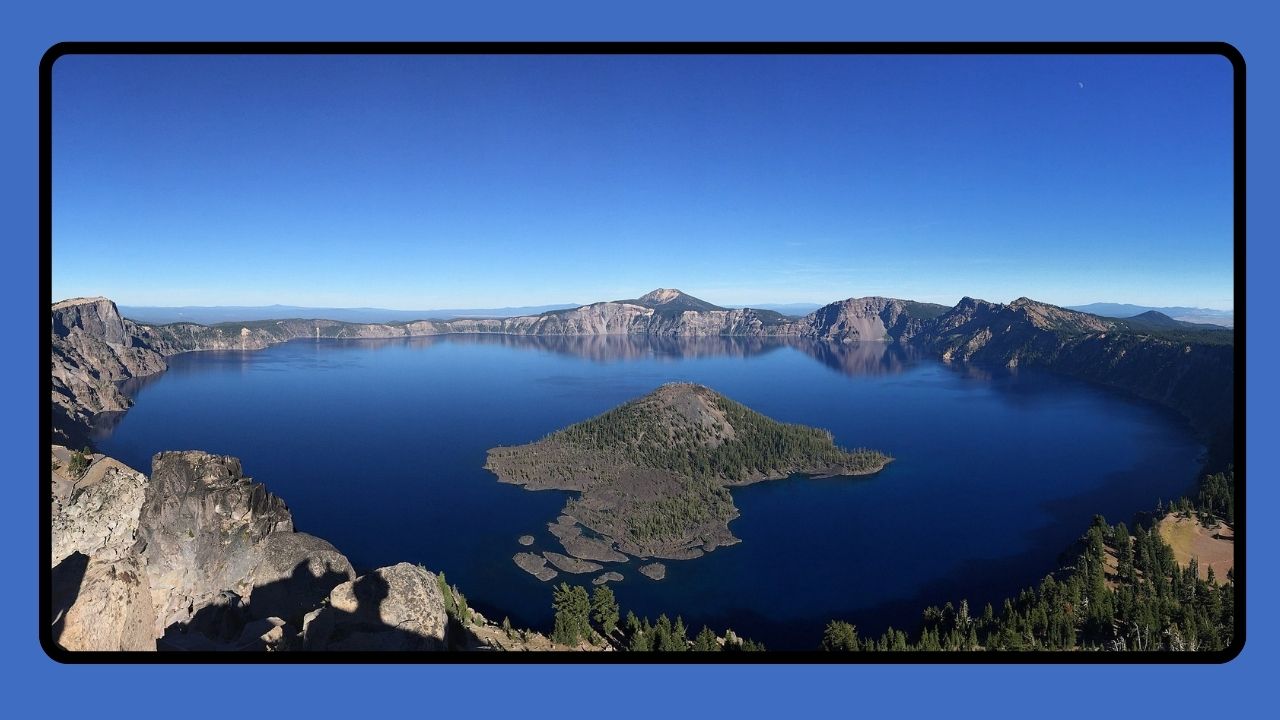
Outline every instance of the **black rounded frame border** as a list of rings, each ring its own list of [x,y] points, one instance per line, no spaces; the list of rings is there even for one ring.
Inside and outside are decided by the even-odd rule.
[[[1244,58],[1234,46],[1224,42],[653,42],[466,42],[61,42],[47,49],[39,63],[39,351],[39,508],[39,645],[56,662],[67,664],[125,663],[130,664],[313,664],[385,663],[390,664],[607,664],[611,665],[766,664],[1218,664],[1236,659],[1245,645],[1246,551],[1245,445],[1246,427],[1245,396],[1246,303],[1245,284],[1246,91]],[[891,651],[871,653],[826,653],[818,650],[753,653],[596,653],[586,656],[579,652],[395,652],[349,651],[280,653],[67,651],[52,640],[51,594],[52,498],[48,491],[52,470],[46,458],[52,439],[52,416],[48,400],[53,384],[46,364],[52,350],[49,333],[52,266],[52,78],[56,60],[68,55],[119,55],[150,55],[267,55],[300,54],[355,55],[521,54],[602,55],[632,54],[845,55],[1221,55],[1233,68],[1233,261],[1235,334],[1233,415],[1236,520],[1235,535],[1235,630],[1232,645],[1223,651],[1189,652],[983,651]]]

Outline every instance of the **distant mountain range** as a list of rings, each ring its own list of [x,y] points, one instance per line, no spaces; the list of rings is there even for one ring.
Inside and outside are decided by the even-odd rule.
[[[1120,318],[1130,318],[1150,312],[1157,312],[1176,320],[1193,323],[1208,324],[1233,327],[1235,314],[1230,310],[1217,310],[1204,308],[1182,307],[1154,307],[1115,303],[1093,303],[1087,305],[1071,306],[1067,309],[1075,310],[1105,317]]]
[[[117,306],[122,317],[147,324],[194,323],[207,325],[231,322],[244,322],[308,318],[320,318],[352,323],[387,323],[466,318],[503,318],[536,315],[552,311],[576,308],[579,304],[561,304],[492,308],[459,308],[420,310],[404,310],[366,307],[350,308],[316,307],[275,304],[262,306]],[[816,303],[753,304],[752,308],[770,310],[786,316],[801,317],[818,309],[821,305]],[[686,309],[725,309],[697,299],[700,304]]]
[[[397,323],[418,320],[444,320],[460,318],[505,318],[536,315],[548,312],[578,308],[579,304],[561,304],[492,308],[459,308],[420,310],[403,310],[365,307],[351,308],[314,307],[274,304],[265,306],[119,306],[120,315],[135,321],[148,324],[191,323],[206,324],[309,318],[319,318],[351,323]],[[1065,308],[1104,317],[1129,318],[1154,311],[1179,321],[1233,327],[1234,311],[1187,307],[1155,307],[1115,303],[1093,303]],[[814,312],[823,306],[817,303],[733,305],[734,309],[750,308],[771,311],[784,316],[799,318]],[[700,310],[728,310],[681,293],[683,297],[692,299],[692,303],[677,303],[667,307],[667,311]],[[628,302],[644,304],[638,300]]]
[[[1152,310],[1119,320],[1021,298],[1005,305],[966,297],[953,307],[884,297],[851,298],[830,303],[800,318],[765,309],[723,308],[673,289],[658,289],[634,299],[599,302],[523,315],[458,317],[456,311],[441,311],[454,318],[364,323],[317,317],[322,311],[285,312],[296,317],[203,324],[194,322],[152,324],[124,318],[107,298],[77,298],[52,305],[54,425],[62,439],[80,439],[101,413],[124,411],[130,405],[118,382],[164,371],[169,355],[198,350],[254,350],[294,339],[367,339],[473,334],[545,337],[642,336],[672,338],[744,337],[807,340],[823,343],[888,342],[910,344],[945,361],[1014,368],[1035,366],[1111,386],[1181,411],[1207,438],[1213,455],[1229,458],[1232,422],[1234,330],[1223,326],[1186,322]]]
[[[516,307],[416,310],[400,310],[368,307],[344,308],[309,307],[275,304],[266,306],[119,306],[119,312],[128,319],[147,324],[191,323],[208,324],[306,318],[319,318],[354,323],[376,323],[407,322],[417,320],[441,320],[459,318],[497,318],[539,314],[548,311],[578,307],[574,304],[560,304]]]

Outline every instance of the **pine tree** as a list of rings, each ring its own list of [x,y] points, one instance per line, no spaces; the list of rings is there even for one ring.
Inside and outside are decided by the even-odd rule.
[[[696,637],[692,649],[699,652],[710,652],[721,650],[717,637],[714,632],[704,625]]]
[[[590,606],[590,599],[585,589],[580,586],[570,586],[566,583],[561,583],[560,587],[553,591],[553,607],[555,611],[552,640],[557,643],[568,645],[575,645],[581,640],[592,636],[589,624]]]
[[[672,643],[674,651],[687,651],[688,645],[687,628],[683,622],[682,617],[678,615],[672,633]]]
[[[605,636],[609,636],[616,629],[619,618],[619,607],[613,592],[607,585],[599,585],[593,590],[591,599],[592,617]]]
[[[844,652],[855,651],[859,649],[858,634],[855,626],[846,622],[833,620],[829,622],[824,632],[821,649],[825,651],[836,652]]]

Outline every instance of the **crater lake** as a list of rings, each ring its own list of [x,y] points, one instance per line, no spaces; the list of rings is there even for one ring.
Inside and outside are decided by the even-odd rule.
[[[205,351],[171,357],[169,371],[128,386],[136,404],[95,437],[97,449],[147,473],[154,452],[195,449],[240,457],[246,473],[286,500],[298,530],[325,538],[346,554],[359,571],[408,560],[444,574],[489,619],[550,631],[552,586],[565,581],[589,586],[592,575],[564,574],[544,584],[514,565],[515,552],[563,551],[548,530],[567,494],[505,485],[483,467],[488,448],[529,442],[676,380],[703,384],[774,419],[829,429],[842,447],[873,447],[896,459],[873,477],[775,480],[732,490],[741,514],[729,527],[743,542],[689,561],[666,561],[667,577],[657,582],[637,573],[638,561],[606,565],[625,579],[612,585],[625,614],[682,616],[692,636],[704,623],[721,633],[726,627],[775,649],[813,649],[831,618],[855,623],[865,638],[892,626],[913,632],[925,607],[967,599],[974,613],[1040,581],[1098,513],[1115,523],[1191,492],[1204,450],[1185,421],[1170,411],[1096,386],[1034,370],[981,369],[948,365],[899,345],[884,343],[835,344],[743,338],[676,339],[627,336],[550,337],[447,335],[405,340],[296,340],[257,351]],[[525,533],[536,539],[529,549],[516,542]]]

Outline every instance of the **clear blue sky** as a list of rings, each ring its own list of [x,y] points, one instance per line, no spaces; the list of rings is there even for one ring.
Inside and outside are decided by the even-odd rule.
[[[1218,56],[905,57],[394,57],[68,56],[54,67],[53,184],[53,298],[101,294],[130,305],[282,304],[416,309],[581,302],[632,297],[655,287],[675,287],[721,304],[817,302],[874,294],[946,303],[967,295],[1003,302],[1023,295],[1063,305],[1102,301],[1232,308],[1231,68]]]

